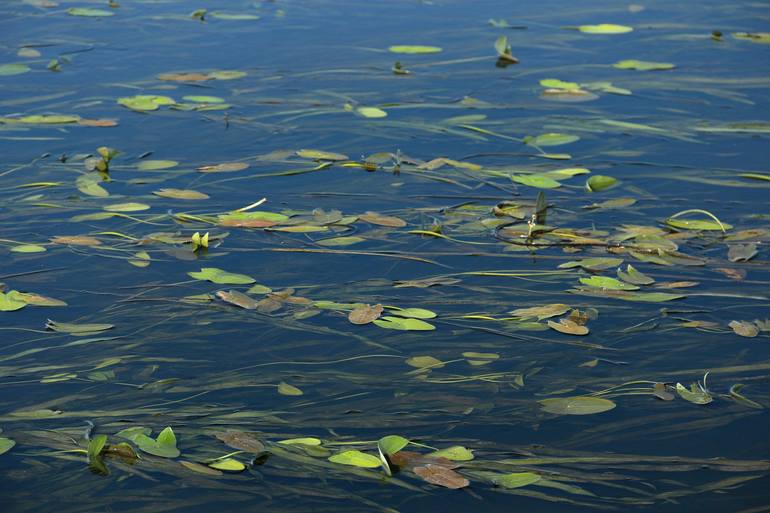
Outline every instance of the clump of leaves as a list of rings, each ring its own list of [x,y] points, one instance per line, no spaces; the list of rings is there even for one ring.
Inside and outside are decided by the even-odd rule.
[[[85,160],[85,167],[87,171],[91,171],[95,170],[104,173],[109,173],[109,166],[112,159],[119,154],[118,150],[104,146],[97,148],[97,152],[100,158],[93,157]]]
[[[511,47],[506,36],[500,36],[495,42],[494,47],[497,53],[498,58],[497,65],[501,67],[504,67],[510,64],[515,64],[520,61],[512,55]]]
[[[197,251],[201,248],[207,249],[209,246],[209,232],[207,232],[201,236],[200,232],[196,232],[191,236],[191,241],[193,252]]]

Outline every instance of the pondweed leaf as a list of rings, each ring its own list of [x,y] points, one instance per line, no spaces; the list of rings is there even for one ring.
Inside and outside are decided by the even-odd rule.
[[[186,468],[194,472],[206,475],[217,476],[221,476],[223,473],[220,471],[201,464],[195,462],[185,461],[180,461],[179,463]]]
[[[402,308],[391,306],[386,306],[389,312],[390,313],[396,316],[403,317],[418,319],[431,319],[437,317],[436,313],[430,310],[419,308]]]
[[[623,261],[624,259],[607,257],[598,257],[594,258],[588,258],[575,261],[570,261],[560,264],[557,268],[566,269],[580,267],[587,270],[601,270],[619,266]]]
[[[16,445],[15,441],[11,439],[3,437],[0,437],[0,455],[1,455],[7,452],[11,449]]]
[[[759,329],[757,325],[749,321],[744,321],[734,320],[729,323],[729,327],[738,335],[744,337],[751,338],[756,337],[759,333]]]
[[[518,309],[509,312],[512,316],[526,319],[537,318],[537,320],[541,320],[560,315],[565,313],[571,309],[569,305],[557,303],[558,304],[550,304],[526,308]]]
[[[438,450],[424,456],[428,458],[445,458],[451,461],[469,461],[475,459],[472,450],[462,446],[452,446],[447,448]]]
[[[557,322],[549,320],[547,322],[548,326],[561,333],[573,335],[586,335],[590,332],[586,326],[578,324],[574,321],[566,318],[562,318]]]
[[[361,116],[367,118],[383,118],[387,116],[387,112],[379,108],[373,107],[359,107],[354,111]]]
[[[571,397],[551,398],[538,401],[543,411],[560,415],[587,415],[605,412],[614,409],[617,405],[612,401],[601,397],[583,396],[575,396]]]
[[[410,366],[420,369],[429,368],[434,369],[443,367],[444,363],[440,360],[428,355],[423,356],[417,356],[411,357],[405,360],[405,363]]]
[[[384,316],[373,321],[374,324],[382,328],[399,330],[414,331],[424,331],[435,330],[435,326],[431,324],[421,320],[413,318],[405,318],[390,316]]]
[[[218,164],[201,166],[197,168],[198,171],[204,173],[214,173],[231,172],[240,171],[248,168],[250,164],[243,162],[227,162]]]
[[[363,468],[379,468],[381,463],[378,457],[356,450],[349,450],[330,456],[327,461],[335,463]]]
[[[728,255],[728,259],[732,262],[744,262],[749,260],[758,254],[756,243],[751,243],[747,244],[734,244],[729,246]]]
[[[44,252],[48,250],[44,247],[39,245],[31,244],[22,244],[24,245],[19,245],[11,247],[10,250],[11,252],[22,253],[33,253]]]
[[[281,382],[277,388],[278,393],[282,395],[291,396],[300,396],[304,394],[302,390],[296,387],[285,382]]]
[[[72,16],[89,17],[107,17],[114,16],[114,12],[109,10],[93,8],[81,7],[68,8],[67,13]]]
[[[337,161],[341,161],[348,160],[348,156],[343,154],[324,151],[320,150],[306,149],[301,149],[296,152],[296,155],[302,158],[317,160]]]
[[[215,434],[216,437],[227,445],[235,449],[244,451],[259,455],[265,451],[265,445],[257,436],[251,433],[239,431],[229,431],[227,432],[220,432]]]
[[[442,48],[433,46],[415,45],[396,45],[388,47],[388,50],[393,53],[408,54],[425,54],[438,53],[442,51]]]
[[[98,459],[107,442],[107,435],[101,434],[93,437],[89,442],[87,450],[87,454],[89,461],[93,460]]]
[[[537,482],[541,480],[541,475],[531,472],[514,472],[493,477],[491,480],[494,485],[510,489],[523,487]]]
[[[551,189],[561,187],[562,184],[550,177],[543,175],[537,175],[531,174],[529,175],[512,175],[511,180],[516,183],[542,189]]]
[[[588,34],[621,34],[633,31],[632,27],[621,25],[603,23],[605,24],[589,25],[583,25],[576,27],[580,32]]]
[[[671,63],[659,62],[643,61],[631,59],[623,60],[617,62],[612,66],[618,69],[629,69],[642,71],[661,70],[668,70],[673,69],[677,66]]]
[[[320,439],[311,437],[305,437],[301,438],[296,438],[281,440],[276,443],[286,445],[298,445],[319,446],[323,443]]]
[[[12,76],[21,74],[29,72],[31,68],[25,64],[15,63],[10,64],[4,64],[0,65],[0,77],[7,76]]]
[[[228,291],[217,291],[216,296],[226,302],[245,309],[254,310],[258,308],[258,301],[245,294],[235,290]]]
[[[630,291],[639,289],[639,287],[635,285],[623,282],[617,279],[611,277],[597,276],[592,276],[588,278],[579,278],[580,283],[593,287],[612,290],[625,290]]]
[[[228,472],[233,472],[235,473],[244,471],[246,467],[243,463],[235,459],[231,458],[226,458],[222,459],[219,459],[212,462],[208,463],[208,467],[218,470]]]
[[[466,487],[470,484],[468,480],[460,474],[453,470],[440,465],[427,464],[423,466],[417,466],[412,469],[415,474],[422,478],[426,482],[451,489],[458,489]]]
[[[676,390],[680,397],[695,404],[703,405],[711,403],[713,400],[711,394],[701,388],[698,383],[692,383],[690,389],[688,389],[680,383],[676,383]]]
[[[250,284],[255,283],[256,280],[246,275],[228,272],[218,268],[203,268],[198,272],[188,272],[187,274],[191,277],[198,280],[204,280],[219,284]]]
[[[169,160],[143,160],[137,165],[137,169],[144,171],[169,169],[178,166],[180,162]]]
[[[524,143],[530,145],[539,147],[556,146],[563,145],[578,141],[580,137],[573,135],[557,133],[548,133],[535,136],[528,136],[523,139]]]
[[[373,306],[369,305],[361,305],[350,312],[347,319],[353,324],[361,325],[370,323],[379,318],[383,312],[383,308],[381,304],[378,304]]]
[[[156,95],[137,95],[135,96],[118,98],[117,103],[132,110],[141,111],[151,111],[158,110],[163,105],[172,105],[176,103],[174,99],[168,96]]]
[[[378,447],[383,454],[389,456],[400,451],[409,444],[409,440],[403,437],[396,435],[389,435],[381,438],[378,442]]]
[[[602,175],[595,175],[586,180],[586,190],[590,192],[598,192],[612,187],[617,184],[617,180],[613,177]]]
[[[624,282],[629,283],[636,285],[649,285],[655,282],[654,279],[642,273],[635,268],[629,263],[625,272],[618,268],[617,273],[618,277],[624,281]]]
[[[103,209],[109,212],[134,212],[146,210],[151,209],[150,205],[145,204],[136,202],[127,202],[125,203],[113,204],[104,206]]]
[[[49,319],[46,324],[46,328],[57,332],[66,333],[76,336],[84,336],[99,333],[114,328],[114,325],[110,324],[78,323],[65,323],[54,321]]]
[[[27,306],[27,302],[22,299],[18,291],[10,291],[7,293],[0,292],[0,311],[9,312],[18,310]]]

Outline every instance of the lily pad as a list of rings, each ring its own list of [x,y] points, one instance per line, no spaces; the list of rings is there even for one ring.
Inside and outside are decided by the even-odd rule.
[[[382,328],[389,329],[411,331],[426,331],[435,330],[435,326],[422,320],[411,318],[405,318],[390,316],[384,316],[373,321],[374,324]]]

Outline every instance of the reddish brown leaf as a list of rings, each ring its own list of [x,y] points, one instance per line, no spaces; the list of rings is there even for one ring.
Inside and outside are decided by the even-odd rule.
[[[226,172],[230,172],[239,171],[248,168],[250,164],[243,162],[229,162],[213,165],[207,165],[196,168],[200,172],[209,173]]]
[[[227,445],[233,448],[257,454],[264,452],[265,448],[264,444],[259,439],[256,435],[250,433],[237,431],[216,433],[215,436]]]
[[[90,246],[95,246],[103,244],[101,241],[93,237],[89,236],[56,236],[50,239],[51,242],[59,244],[73,245]]]
[[[164,81],[187,82],[194,82],[212,80],[210,79],[214,78],[206,74],[198,73],[167,73],[158,75],[157,79]]]
[[[414,473],[427,482],[451,489],[457,489],[469,486],[469,481],[464,477],[458,473],[441,465],[429,464],[413,468]]]
[[[374,306],[368,305],[363,305],[350,312],[347,319],[352,323],[361,325],[370,323],[380,317],[383,311],[383,307],[380,303]]]
[[[245,309],[253,310],[258,308],[258,302],[245,294],[235,290],[230,290],[229,292],[223,291],[217,291],[216,296],[226,302]]]
[[[417,466],[433,465],[451,469],[457,468],[459,464],[443,457],[428,457],[422,454],[416,452],[403,450],[388,456],[391,463],[400,468],[410,470]]]
[[[114,127],[118,125],[118,123],[116,120],[108,119],[82,119],[78,120],[78,125],[93,127]]]

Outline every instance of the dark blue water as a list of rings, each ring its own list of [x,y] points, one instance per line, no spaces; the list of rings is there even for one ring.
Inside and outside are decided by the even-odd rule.
[[[497,2],[229,2],[207,6],[172,0],[50,5],[12,0],[0,4],[0,276],[5,292],[34,293],[66,302],[66,306],[26,306],[0,313],[0,433],[16,445],[0,456],[0,511],[13,512],[201,511],[266,508],[282,511],[561,511],[613,510],[736,512],[765,511],[770,463],[767,317],[768,178],[768,5],[754,2],[542,2],[512,6]],[[418,443],[404,450],[423,452],[462,444],[475,454],[457,470],[471,485],[455,491],[425,482],[407,468],[388,479],[379,469],[359,469],[327,461],[336,452],[355,448],[376,456],[376,440],[393,433]],[[182,456],[163,459],[145,452],[134,462],[104,456],[108,476],[88,469],[86,435],[105,434],[113,447],[122,428],[174,429]],[[602,289],[584,288],[579,278],[614,277],[617,266],[562,269],[559,264],[587,258],[619,258],[656,280],[631,294],[660,292],[682,296],[665,302],[625,301]],[[431,331],[402,331],[348,322],[350,303],[427,309],[437,314]],[[248,469],[213,477],[191,471],[179,461],[203,463],[234,451],[215,437],[224,431],[246,431],[266,444],[264,455],[234,454]],[[559,333],[542,321],[522,324],[510,311],[553,303],[592,313],[586,337]],[[252,284],[220,284],[190,278],[203,267],[247,275],[279,295],[250,292],[251,301],[278,301],[275,311],[234,307],[217,292],[247,292]],[[629,382],[609,396],[615,409],[588,415],[558,415],[542,410],[544,398],[586,396]],[[226,226],[217,217],[264,199],[258,209],[288,216],[273,227]],[[685,230],[665,221],[690,208],[707,211],[729,225],[726,230]],[[545,189],[513,182],[511,178],[585,167],[591,174],[558,178],[559,188]],[[170,96],[178,105],[138,113],[116,102],[140,94]],[[45,329],[47,321],[111,324],[112,329],[80,336]],[[117,122],[109,127],[40,123],[23,116],[56,114]],[[532,471],[541,481],[506,491],[489,476]],[[541,190],[547,206],[544,232],[527,240],[527,224]],[[673,390],[704,378],[711,404],[692,404]],[[537,148],[521,141],[547,132],[579,136],[575,143]],[[626,58],[676,64],[666,71],[620,70],[611,65]],[[633,27],[632,33],[590,35],[570,28],[601,22]],[[84,164],[103,145],[120,151],[101,175]],[[498,67],[493,42],[505,35],[519,64]],[[183,96],[213,96],[230,105],[224,110],[199,110]],[[543,78],[582,84],[576,95],[544,91]],[[173,199],[152,194],[164,188],[205,192],[205,200]],[[584,184],[594,174],[617,178],[616,186],[591,194]],[[306,450],[276,443],[294,437],[318,437],[323,445]],[[446,364],[420,373],[406,359],[430,355]],[[233,162],[247,163],[249,168],[222,173],[200,173],[199,167]],[[394,54],[391,45],[432,45],[441,53]],[[70,7],[107,9],[113,17],[69,16]],[[403,227],[366,222],[366,211],[399,218]],[[302,157],[303,148],[340,153],[342,161]],[[211,234],[210,246],[194,252],[190,240],[194,232]],[[674,400],[663,401],[651,395],[653,382],[665,383]],[[620,208],[586,208],[622,197],[636,200]],[[224,70],[246,73],[232,81],[200,76]],[[503,201],[517,205],[521,216],[495,216]],[[463,352],[493,353],[496,359],[479,366]],[[445,280],[436,286],[402,287],[399,280]],[[174,160],[167,169],[142,170],[142,161]],[[217,18],[217,12],[258,15],[258,21]],[[739,336],[729,322],[749,323],[755,337]],[[379,107],[387,117],[364,118],[359,107]],[[108,196],[83,191],[84,178],[99,184]],[[195,73],[194,80],[160,80],[159,74]],[[354,245],[328,245],[335,237],[361,237]],[[279,394],[280,382],[300,388],[302,395]],[[26,64],[30,70],[13,75],[6,64]],[[736,382],[752,404],[729,393]],[[46,251],[20,253],[19,246],[35,244]],[[743,259],[727,252],[756,245]],[[196,8],[208,8],[203,21],[190,17]],[[711,220],[697,211],[679,219]],[[488,20],[505,20],[512,28],[494,27]],[[607,82],[631,94],[606,92]],[[396,60],[411,73],[394,74]],[[568,153],[562,161],[543,154]]]

